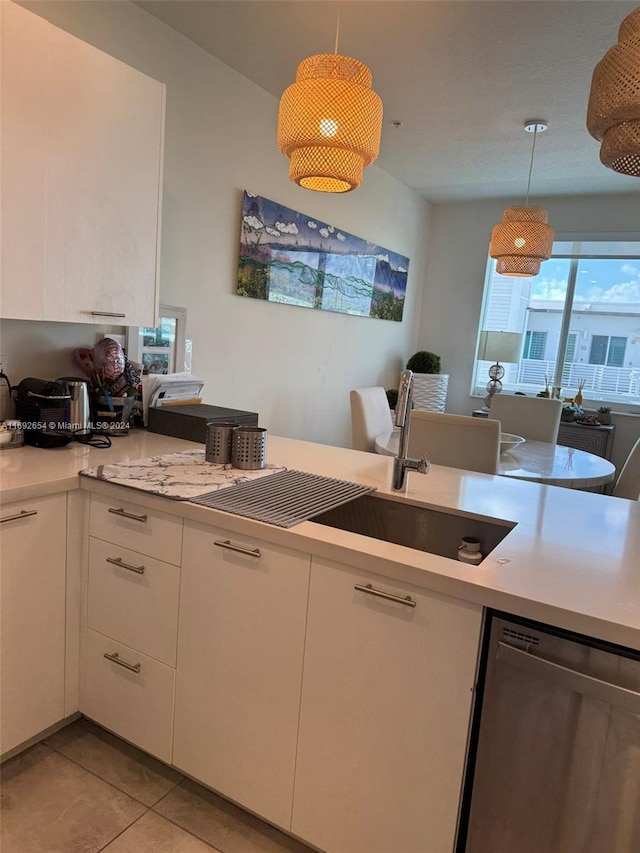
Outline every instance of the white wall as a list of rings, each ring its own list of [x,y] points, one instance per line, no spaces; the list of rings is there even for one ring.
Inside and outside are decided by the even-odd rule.
[[[425,284],[425,294],[421,309],[417,348],[434,351],[442,357],[442,371],[450,374],[447,403],[447,411],[460,414],[468,414],[483,403],[482,398],[470,397],[470,391],[491,229],[501,219],[504,208],[511,204],[521,203],[521,199],[493,199],[484,201],[459,202],[433,205],[431,214],[430,243]],[[531,202],[545,208],[557,235],[569,233],[630,233],[629,239],[640,240],[640,200],[637,194],[535,198]],[[614,463],[620,463],[640,433],[640,416],[614,416],[617,429],[614,445]]]
[[[350,444],[348,389],[370,385],[397,386],[398,374],[415,347],[427,249],[429,204],[374,165],[366,169],[362,186],[352,194],[333,196],[302,190],[288,180],[288,164],[275,145],[278,100],[130,2],[48,2],[22,2],[48,20],[167,84],[167,100],[161,272],[161,302],[187,306],[188,336],[194,340],[193,373],[205,381],[204,402],[259,412],[261,424],[277,434],[335,444]],[[242,192],[245,188],[411,258],[403,323],[396,323],[273,304],[235,295]],[[72,348],[94,340],[95,329],[12,321],[2,322],[2,352],[10,353],[10,376],[14,383],[27,374],[49,378],[70,371]],[[38,364],[21,343],[28,338],[37,351],[51,346],[53,360]]]

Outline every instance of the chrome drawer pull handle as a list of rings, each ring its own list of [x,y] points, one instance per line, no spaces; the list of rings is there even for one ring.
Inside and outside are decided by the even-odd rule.
[[[128,570],[136,573],[142,575],[145,571],[145,566],[135,566],[125,563],[122,558],[118,558],[106,557],[106,562]]]
[[[116,652],[111,654],[107,653],[103,653],[103,657],[114,663],[115,663],[124,668],[137,674],[140,673],[141,667],[141,663],[131,664],[119,658],[119,654]]]
[[[411,607],[415,607],[417,602],[411,598],[411,596],[402,597],[376,589],[370,584],[364,585],[356,584],[354,587],[355,590],[364,592],[388,600],[392,601]]]
[[[23,510],[19,513],[0,519],[0,523],[23,519],[28,517],[37,515],[39,511],[35,510],[27,511]]]
[[[107,512],[123,517],[145,523],[147,522],[148,518],[147,514],[139,515],[133,514],[125,511],[124,508],[109,508]]]
[[[230,540],[214,540],[214,545],[223,548],[254,557],[258,558],[262,555],[258,548],[254,549],[247,548],[233,544]]]
[[[126,318],[126,313],[103,312],[99,311],[90,311],[91,315],[96,316],[100,316],[120,318]]]

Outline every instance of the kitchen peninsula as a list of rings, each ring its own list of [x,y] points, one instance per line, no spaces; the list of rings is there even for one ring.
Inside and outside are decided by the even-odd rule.
[[[433,851],[453,850],[485,606],[640,650],[640,503],[435,466],[427,476],[410,473],[405,494],[391,493],[392,458],[273,436],[268,437],[268,463],[373,486],[378,496],[499,523],[509,532],[478,567],[309,521],[285,529],[200,506],[76,476],[79,469],[195,448],[193,443],[139,431],[102,450],[76,445],[50,452],[29,447],[1,454],[2,518],[18,516],[3,525],[3,574],[26,548],[28,565],[45,565],[40,585],[49,583],[57,546],[59,588],[37,607],[37,644],[50,626],[63,654],[38,689],[58,695],[54,719],[35,720],[4,753],[78,711],[295,835],[327,851],[373,851],[418,849],[419,838],[439,839]],[[56,531],[29,537],[28,523],[45,519],[48,502],[57,503]],[[162,586],[151,604],[145,599],[157,571]],[[63,609],[57,623],[46,610],[57,604]],[[393,597],[389,602],[368,594],[373,588]],[[126,584],[127,596],[120,601],[115,583]],[[32,677],[33,670],[21,666],[16,678]],[[25,594],[40,594],[33,577]],[[27,648],[19,650],[18,664],[29,660]]]

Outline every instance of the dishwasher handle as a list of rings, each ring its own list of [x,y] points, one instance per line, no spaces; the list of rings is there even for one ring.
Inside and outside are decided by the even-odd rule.
[[[597,700],[605,702],[619,709],[640,715],[640,693],[570,668],[504,642],[497,642],[496,659],[531,675],[540,677],[560,686]]]

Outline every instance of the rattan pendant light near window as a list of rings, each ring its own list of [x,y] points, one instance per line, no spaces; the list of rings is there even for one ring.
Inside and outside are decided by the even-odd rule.
[[[533,133],[533,144],[531,148],[531,162],[529,166],[529,178],[527,182],[527,193],[524,204],[506,208],[502,216],[502,221],[493,227],[489,249],[490,256],[496,259],[496,271],[503,275],[508,275],[520,278],[538,275],[541,262],[550,258],[553,244],[553,228],[547,224],[548,212],[541,207],[534,207],[529,204],[529,190],[531,186],[531,173],[533,169],[533,158],[536,148],[536,137],[547,129],[548,124],[540,119],[530,119],[523,125],[527,133]]]
[[[278,147],[290,160],[289,178],[306,189],[334,193],[348,192],[361,185],[364,166],[370,165],[378,156],[380,143],[383,110],[381,98],[371,89],[372,79],[370,69],[358,60],[337,54],[337,33],[335,53],[314,55],[302,61],[298,66],[295,83],[288,87],[281,97],[278,124]]]
[[[640,177],[640,6],[624,19],[619,30],[618,43],[612,47],[594,69],[587,114],[587,127],[592,136],[601,141],[600,160],[606,166],[620,173]]]
[[[490,256],[497,260],[496,269],[501,275],[517,277],[529,277],[537,275],[540,271],[541,261],[550,258],[555,230],[547,224],[548,214],[543,208],[528,205],[532,170],[537,134],[546,130],[548,126],[546,122],[536,119],[527,121],[524,126],[525,132],[534,133],[525,204],[520,206],[512,206],[505,209],[502,222],[493,227],[490,246]]]

